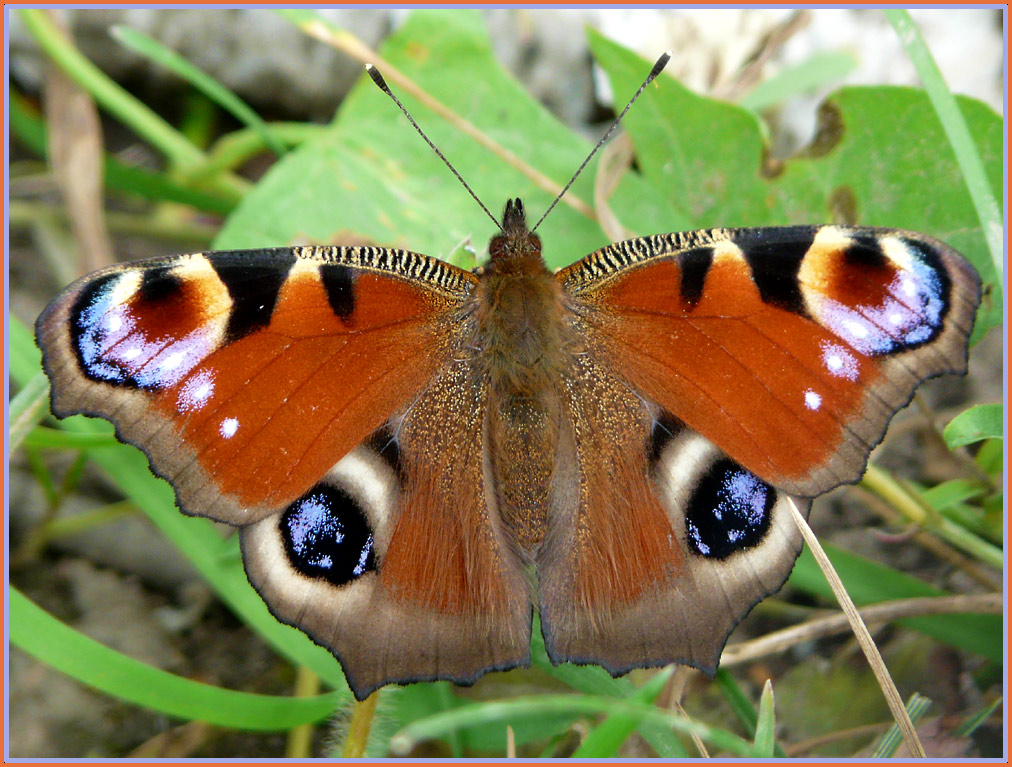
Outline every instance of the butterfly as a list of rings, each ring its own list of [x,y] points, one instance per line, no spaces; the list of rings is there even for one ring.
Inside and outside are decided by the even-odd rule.
[[[180,510],[237,527],[247,578],[279,620],[298,627],[337,656],[357,699],[386,684],[441,679],[469,684],[488,671],[527,665],[535,606],[550,661],[601,665],[613,674],[676,662],[713,672],[729,633],[757,602],[782,587],[803,544],[788,504],[807,514],[812,497],[859,478],[891,418],[926,377],[966,371],[968,339],[980,297],[980,278],[959,253],[931,237],[907,231],[847,226],[804,226],[701,230],[639,237],[608,245],[559,272],[549,271],[519,198],[508,201],[486,263],[472,272],[406,249],[372,246],[310,246],[196,253],[108,267],[72,283],[39,317],[35,329],[58,418],[81,412],[112,420],[119,438],[144,450],[153,471],[172,483]]]

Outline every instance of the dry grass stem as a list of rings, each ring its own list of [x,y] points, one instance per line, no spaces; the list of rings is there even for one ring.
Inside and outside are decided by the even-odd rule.
[[[917,758],[925,758],[925,753],[901,698],[878,650],[868,630],[833,566],[814,533],[792,499],[788,498],[788,504],[797,525],[841,606],[881,688],[895,720],[912,755]]]

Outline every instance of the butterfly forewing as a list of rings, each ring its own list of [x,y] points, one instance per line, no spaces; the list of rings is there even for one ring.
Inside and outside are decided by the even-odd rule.
[[[967,341],[979,299],[979,279],[962,257],[940,242],[918,234],[889,230],[827,226],[700,231],[617,242],[558,274],[572,295],[571,304],[587,347],[633,388],[727,452],[733,459],[775,487],[800,496],[814,496],[841,483],[859,480],[871,448],[879,442],[893,413],[908,402],[917,383],[944,372],[965,372]]]

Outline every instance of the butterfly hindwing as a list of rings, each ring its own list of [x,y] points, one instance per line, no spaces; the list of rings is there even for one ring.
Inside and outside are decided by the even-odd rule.
[[[553,662],[597,663],[617,675],[636,667],[681,662],[713,672],[729,631],[758,601],[782,586],[801,547],[801,537],[789,514],[786,497],[736,463],[713,444],[628,388],[612,370],[587,356],[574,359],[566,406],[572,427],[567,443],[569,475],[558,481],[549,539],[538,560],[542,622],[548,653]],[[803,513],[808,513],[808,500],[794,499]]]
[[[630,386],[716,444],[741,465],[781,490],[808,498],[862,475],[870,449],[880,441],[890,418],[925,378],[947,372],[965,372],[967,340],[979,300],[979,279],[963,258],[945,245],[924,235],[892,230],[827,226],[702,231],[649,237],[617,243],[591,255],[557,275],[568,290],[588,352],[609,365]]]
[[[408,408],[344,458],[318,484],[288,508],[241,531],[244,560],[250,580],[282,621],[295,624],[336,654],[358,699],[386,683],[441,679],[470,683],[486,671],[528,663],[531,616],[530,598],[522,571],[489,508],[485,471],[480,458],[487,391],[477,384],[466,363],[455,363],[440,376]]]

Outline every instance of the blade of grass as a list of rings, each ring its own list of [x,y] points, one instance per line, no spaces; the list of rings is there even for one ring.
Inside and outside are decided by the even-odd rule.
[[[887,472],[873,464],[869,464],[866,473],[858,485],[869,490],[887,502],[911,521],[933,532],[956,547],[998,570],[1002,569],[1004,561],[1004,551],[934,511],[928,503],[919,497],[915,488],[899,481]]]
[[[8,412],[9,421],[8,444],[10,453],[14,452],[28,436],[36,429],[36,425],[48,414],[48,398],[49,388],[48,379],[40,372],[31,378],[10,402]]]
[[[136,99],[107,76],[80,52],[67,38],[62,35],[43,9],[21,9],[19,13],[26,27],[43,50],[72,80],[89,92],[102,107],[163,153],[175,167],[184,172],[199,168],[206,159],[202,152],[148,107]],[[246,182],[234,176],[218,176],[210,185],[214,191],[236,203],[249,187]]]
[[[35,345],[31,330],[15,316],[9,314],[7,320],[8,344],[8,373],[15,383],[24,388],[32,377],[41,372],[41,353]]]
[[[872,759],[886,759],[894,756],[902,741],[900,731],[895,722],[881,737],[871,756]],[[931,705],[931,700],[915,692],[907,702],[906,709],[910,717],[911,721],[915,723],[921,719]]]
[[[954,734],[964,737],[969,737],[974,731],[988,720],[1003,703],[1003,698],[999,697],[976,713],[968,717],[954,730]]]
[[[752,703],[739,686],[733,675],[724,668],[719,667],[715,675],[715,681],[735,715],[743,726],[746,732],[756,732],[759,724],[759,716]],[[774,752],[776,756],[783,758],[787,755],[779,745],[775,743]]]
[[[851,625],[855,636],[883,692],[884,697],[910,751],[917,758],[925,758],[925,753],[893,681],[868,630],[833,566],[814,533],[792,499],[787,497],[789,507],[794,520],[848,619]]]
[[[609,716],[597,726],[592,729],[572,755],[573,758],[601,758],[618,756],[618,750],[636,728],[639,722],[636,717],[623,714],[615,714]],[[641,687],[630,694],[626,699],[629,702],[653,704],[664,688],[674,669],[672,665],[656,674]]]
[[[24,441],[25,447],[38,448],[69,449],[87,449],[103,447],[116,447],[121,444],[115,437],[111,430],[107,433],[100,432],[76,434],[68,432],[64,430],[38,426],[27,435]],[[47,380],[43,374],[43,380]],[[48,384],[46,390],[48,394]]]
[[[111,36],[120,43],[170,70],[199,90],[215,103],[235,117],[239,122],[256,131],[266,146],[279,157],[285,154],[286,148],[268,128],[264,122],[251,107],[235,94],[215,79],[195,66],[184,58],[155,40],[132,28],[120,24],[111,28]]]
[[[10,642],[29,654],[91,687],[138,705],[176,717],[240,729],[269,731],[284,730],[305,722],[318,721],[332,712],[342,697],[336,693],[304,698],[262,695],[233,691],[189,680],[148,665],[106,647],[57,620],[36,605],[12,586],[8,592]]]
[[[773,758],[775,750],[775,722],[774,695],[771,681],[767,678],[761,695],[754,740],[754,756],[758,758]]]
[[[857,66],[857,61],[851,53],[839,52],[819,52],[805,61],[784,70],[761,82],[738,101],[741,105],[756,112],[779,104],[791,97],[816,89],[836,80],[841,80]]]
[[[154,212],[136,213],[118,210],[106,211],[105,216],[109,230],[117,234],[161,239],[190,246],[206,247],[218,233],[218,228],[193,219],[181,210],[169,211],[162,209]],[[10,227],[35,227],[40,220],[59,223],[65,226],[69,219],[65,210],[59,206],[41,202],[28,202],[24,200],[14,200],[9,203],[8,211]]]
[[[578,666],[571,664],[553,665],[548,658],[546,653],[538,616],[536,614],[531,639],[532,665],[574,689],[586,694],[620,698],[626,697],[634,691],[631,683],[626,678],[612,678],[603,668],[592,666]],[[661,757],[668,758],[688,757],[688,754],[681,742],[669,728],[645,720],[636,729]]]
[[[693,721],[649,705],[587,695],[539,695],[514,698],[508,701],[484,702],[463,706],[418,720],[403,728],[391,741],[391,751],[397,754],[406,753],[422,741],[444,737],[451,730],[498,722],[506,723],[518,719],[570,714],[583,715],[603,713],[610,715],[626,715],[655,722],[680,732],[697,734],[703,739],[721,749],[740,755],[751,755],[753,747],[751,743],[724,730]]]
[[[152,200],[162,200],[183,203],[204,211],[225,214],[234,208],[235,202],[182,185],[163,174],[143,168],[123,164],[114,157],[105,154],[103,173],[107,187]],[[19,91],[12,87],[9,91],[9,122],[11,134],[42,158],[48,156],[46,126],[38,114]]]
[[[264,139],[260,132],[249,128],[243,128],[224,135],[215,142],[208,150],[208,162],[194,178],[198,178],[236,168],[265,148]],[[266,130],[273,139],[287,148],[294,147],[325,134],[327,129],[323,126],[310,123],[288,122],[266,124]]]
[[[290,759],[295,758],[302,759],[311,758],[312,737],[314,728],[312,722],[307,722],[292,728],[287,735],[285,757]],[[318,676],[309,669],[300,665],[296,670],[296,678],[294,694],[296,698],[312,697],[319,693],[320,681]]]
[[[341,750],[341,758],[360,758],[364,756],[367,749],[377,704],[382,691],[378,690],[371,693],[364,701],[356,701],[353,706],[353,710],[346,737]]]
[[[1004,227],[1001,209],[992,193],[981,157],[971,136],[964,117],[909,12],[901,8],[886,8],[884,11],[916,69],[954,151],[976,211],[998,276],[1002,277],[1004,268]]]

